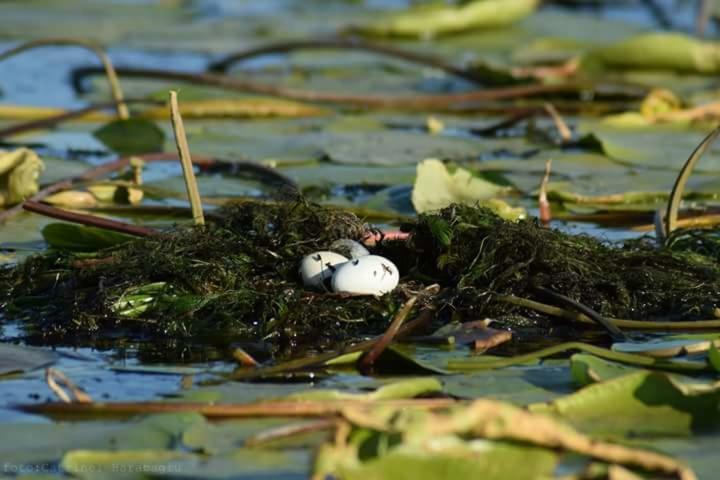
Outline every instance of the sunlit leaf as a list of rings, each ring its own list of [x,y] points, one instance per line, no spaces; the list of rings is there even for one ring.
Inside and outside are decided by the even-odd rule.
[[[38,181],[40,173],[44,168],[44,164],[38,155],[34,152],[26,148],[20,148],[12,151],[6,151],[0,150],[0,206],[12,205],[22,201],[38,192],[39,188]]]
[[[539,3],[537,0],[473,0],[456,7],[448,6],[437,6],[415,7],[403,12],[400,12],[361,26],[356,29],[366,34],[382,36],[397,36],[430,37],[450,33],[475,29],[482,29],[502,27],[513,23],[533,12]]]
[[[441,161],[434,159],[427,159],[418,165],[416,178],[412,194],[412,202],[417,212],[422,213],[441,209],[453,203],[484,206],[490,208],[503,217],[509,219],[517,219],[526,216],[523,208],[514,208],[497,197],[511,191],[511,187],[496,184],[477,176],[460,167],[448,168]]]

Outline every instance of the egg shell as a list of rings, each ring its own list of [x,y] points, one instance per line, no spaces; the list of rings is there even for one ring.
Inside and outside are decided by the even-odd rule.
[[[337,267],[332,279],[332,291],[358,294],[373,295],[382,295],[393,290],[399,284],[399,271],[393,262],[381,256],[375,255],[369,255],[353,259]]]
[[[318,251],[305,256],[301,261],[299,271],[303,283],[306,287],[317,288],[322,288],[324,280],[332,278],[335,269],[333,268],[349,261],[347,257],[331,251]]]
[[[329,248],[353,259],[365,256],[370,255],[370,253],[366,247],[361,243],[351,239],[341,239],[334,241]]]

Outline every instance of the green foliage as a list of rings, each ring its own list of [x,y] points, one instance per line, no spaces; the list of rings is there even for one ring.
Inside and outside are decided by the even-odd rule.
[[[33,258],[13,269],[3,271],[0,280],[14,313],[31,320],[31,329],[47,339],[62,339],[68,336],[147,335],[179,339],[201,339],[221,347],[233,341],[258,342],[262,351],[275,356],[295,355],[308,350],[325,350],[359,337],[383,332],[395,310],[409,297],[407,291],[437,283],[446,288],[437,319],[442,324],[453,315],[465,320],[490,316],[517,325],[529,322],[526,310],[498,301],[498,293],[545,301],[537,286],[564,294],[608,316],[622,318],[691,320],[711,316],[720,302],[720,273],[714,260],[699,253],[657,249],[638,241],[619,248],[586,236],[576,236],[540,227],[530,220],[507,222],[484,208],[454,205],[434,214],[424,214],[406,228],[412,233],[410,240],[382,242],[374,251],[393,260],[405,277],[402,287],[383,297],[343,297],[304,290],[297,275],[298,259],[341,238],[361,239],[369,228],[349,212],[298,202],[253,202],[234,203],[222,209],[218,221],[206,227],[182,228],[155,236],[122,243],[89,255],[78,256],[58,251]],[[531,324],[551,327],[552,319],[533,315]],[[73,227],[64,244],[76,246],[78,229]]]
[[[143,119],[116,120],[102,127],[94,132],[94,135],[110,149],[122,155],[130,155],[161,151],[164,143],[165,135],[163,131],[151,121]]]
[[[486,209],[454,205],[437,213],[420,215],[417,224],[407,226],[413,235],[407,245],[388,246],[388,254],[401,261],[400,270],[416,272],[423,278],[431,278],[447,286],[460,285],[465,288],[457,291],[453,305],[470,318],[508,315],[508,306],[494,301],[492,294],[509,294],[543,300],[536,287],[544,287],[570,297],[607,316],[636,319],[662,318],[687,319],[711,318],[714,310],[720,303],[720,271],[712,260],[700,255],[692,256],[667,250],[658,251],[652,246],[638,241],[623,247],[613,246],[586,235],[571,235],[538,226],[534,220],[504,221]],[[438,224],[451,225],[451,234],[438,235]],[[453,238],[448,245],[445,238]]]
[[[44,239],[49,246],[53,248],[81,252],[93,252],[105,248],[107,248],[127,242],[135,238],[129,235],[98,228],[65,223],[52,223],[45,226],[42,230],[42,234]]]

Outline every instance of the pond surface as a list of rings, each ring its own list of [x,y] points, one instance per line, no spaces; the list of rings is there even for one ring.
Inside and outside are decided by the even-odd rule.
[[[551,118],[544,114],[484,136],[474,133],[506,118],[503,107],[543,106],[536,100],[522,98],[494,109],[401,111],[328,106],[328,114],[305,117],[188,119],[186,125],[191,151],[234,162],[249,161],[276,169],[296,183],[311,201],[353,208],[379,228],[397,229],[398,219],[414,216],[413,189],[419,190],[418,162],[437,156],[481,179],[499,178],[513,188],[501,199],[532,216],[537,215],[537,191],[548,159],[554,160],[549,190],[555,216],[550,226],[572,233],[587,234],[613,242],[651,235],[654,210],[664,207],[680,166],[707,131],[707,124],[671,126],[642,131],[610,125],[590,108],[593,103],[605,116],[620,110],[639,111],[640,98],[577,99],[557,96],[554,100],[577,141],[563,146]],[[84,37],[104,44],[114,66],[199,73],[228,53],[278,41],[329,36],[350,24],[367,24],[416,2],[400,1],[200,0],[191,2],[135,0],[99,2],[75,0],[65,2],[6,0],[0,6],[0,52],[31,39],[58,36]],[[51,363],[97,401],[209,401],[241,403],[322,388],[361,393],[406,376],[388,375],[365,376],[351,368],[324,368],[314,374],[272,378],[259,382],[225,381],[238,365],[226,354],[197,344],[177,347],[179,362],[157,362],[149,342],[124,341],[93,349],[86,343],[56,345]],[[507,28],[426,39],[378,39],[399,47],[437,56],[457,65],[476,63],[505,82],[514,64],[531,67],[547,59],[570,57],[642,32],[668,29],[693,32],[697,5],[689,1],[659,1],[545,5],[531,16]],[[369,53],[335,50],[302,50],[254,58],[232,66],[231,75],[299,90],[364,95],[383,93],[391,96],[445,94],[473,89],[472,83],[436,69],[384,58]],[[81,79],[82,93],[70,81],[77,68],[98,65],[93,53],[72,47],[45,47],[0,62],[0,108],[13,105],[75,109],[110,98],[104,78],[93,76]],[[13,405],[42,403],[55,399],[40,368],[0,377],[0,420],[6,433],[0,441],[0,475],[70,472],[81,478],[105,478],[60,468],[62,436],[31,442],[48,432],[41,425],[57,425],[47,416],[20,412]],[[524,405],[551,401],[576,390],[567,359],[493,370],[439,375],[445,395],[466,398],[484,397]],[[180,417],[170,419],[178,430],[156,441],[147,439],[144,420],[65,423],[68,449],[92,449],[95,439],[117,434],[96,432],[97,424],[122,430],[120,448],[161,449],[180,444],[184,450],[227,454],[218,437],[237,447],[252,434],[279,425],[270,419],[228,428]],[[43,186],[116,158],[116,153],[92,134],[104,121],[79,121],[1,139],[4,147],[32,146],[46,162],[40,181]],[[316,440],[287,449],[270,450],[255,458],[236,457],[184,468],[179,478],[306,478]],[[692,73],[626,71],[612,79],[635,86],[671,89],[691,105],[718,100],[720,83],[713,77]],[[40,230],[52,220],[25,212],[0,228],[0,260],[11,265],[47,248]],[[126,97],[165,100],[168,89],[178,88],[182,100],[246,100],[248,94],[171,81],[124,77],[120,74]],[[181,167],[174,161],[146,166],[144,206],[186,208]],[[718,466],[712,447],[716,433],[690,439],[661,436],[643,443],[686,459],[702,478],[711,478]],[[273,186],[220,173],[197,172],[202,196],[276,198],[283,195]],[[687,188],[698,211],[718,207],[720,147],[709,150]],[[467,348],[415,346],[407,353],[417,364],[403,373],[417,375],[469,357]],[[189,214],[170,217],[111,211],[112,218],[159,228],[190,221]],[[21,321],[0,319],[0,341],[6,344],[38,344],[38,335],[29,335]],[[175,150],[169,120],[154,120],[165,134],[164,151]],[[0,112],[0,129],[22,120]],[[619,204],[602,203],[600,196],[623,195]],[[709,22],[705,38],[717,38],[716,22]],[[578,140],[591,133],[596,145],[591,148]],[[636,335],[635,340],[657,339],[662,335]],[[436,186],[444,192],[456,187]]]

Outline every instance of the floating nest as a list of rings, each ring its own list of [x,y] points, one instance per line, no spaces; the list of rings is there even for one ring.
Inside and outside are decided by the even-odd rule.
[[[373,251],[395,261],[403,277],[399,287],[383,297],[358,297],[305,290],[296,272],[302,255],[325,249],[339,238],[363,239],[370,228],[352,213],[301,202],[241,202],[223,207],[214,223],[204,227],[189,227],[135,240],[89,254],[51,252],[33,257],[0,273],[6,317],[24,320],[30,336],[46,343],[82,339],[172,339],[220,346],[235,342],[254,345],[275,358],[326,349],[383,332],[401,305],[418,291],[437,282],[443,290],[434,300],[438,324],[450,319],[473,320],[489,316],[514,326],[529,324],[545,329],[564,320],[543,316],[506,301],[507,296],[547,301],[547,290],[560,293],[607,316],[639,320],[652,319],[692,320],[713,317],[720,301],[720,275],[713,233],[678,238],[673,249],[658,250],[644,240],[614,246],[585,235],[571,235],[538,226],[534,220],[506,222],[487,209],[455,205],[434,214],[422,215],[402,228],[411,234],[407,241],[381,241]]]

